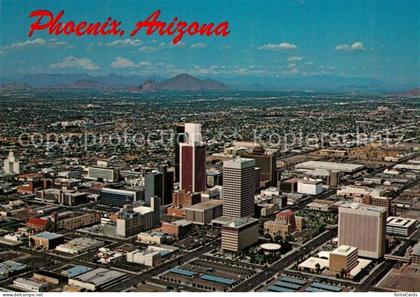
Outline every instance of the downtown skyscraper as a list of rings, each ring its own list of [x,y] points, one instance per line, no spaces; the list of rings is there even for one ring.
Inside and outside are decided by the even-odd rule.
[[[185,123],[185,133],[186,137],[185,142],[180,144],[180,189],[189,192],[200,192],[206,190],[206,144],[202,141],[201,130],[201,125],[194,123]]]
[[[234,218],[246,217],[253,216],[255,212],[254,200],[255,190],[255,160],[244,158],[239,158],[232,160],[224,161],[223,166],[223,215]]]

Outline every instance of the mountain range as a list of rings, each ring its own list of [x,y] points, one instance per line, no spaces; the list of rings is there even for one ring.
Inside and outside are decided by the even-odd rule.
[[[177,75],[169,79],[164,79],[158,76],[146,77],[136,75],[124,76],[115,74],[111,74],[106,76],[98,76],[94,77],[83,73],[81,74],[52,74],[26,75],[14,80],[3,82],[0,86],[1,89],[28,89],[32,88],[51,89],[82,89],[105,90],[121,90],[137,92],[179,91],[206,91],[229,90],[228,86],[218,81],[209,79],[200,79],[185,73]]]
[[[272,78],[245,76],[241,77],[217,76],[216,80],[198,78],[185,73],[169,78],[158,76],[127,75],[111,74],[100,76],[95,76],[85,73],[76,73],[72,74],[28,74],[0,79],[0,90],[15,90],[36,88],[45,89],[72,89],[109,90],[133,92],[185,91],[224,91],[229,89],[234,90],[257,91],[293,91],[316,92],[373,93],[392,94],[403,94],[409,90],[413,89],[408,96],[419,95],[416,86],[391,84],[376,79],[355,77],[346,77],[335,75],[301,76]]]

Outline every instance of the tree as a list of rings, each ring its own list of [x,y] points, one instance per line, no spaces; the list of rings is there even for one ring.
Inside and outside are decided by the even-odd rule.
[[[277,233],[274,238],[274,242],[277,243],[278,243],[282,240],[282,236],[278,233]]]
[[[316,263],[315,265],[316,271],[319,275],[321,268],[319,263]]]

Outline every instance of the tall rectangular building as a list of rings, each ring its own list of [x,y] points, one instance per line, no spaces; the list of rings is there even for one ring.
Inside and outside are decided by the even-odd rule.
[[[234,218],[253,216],[255,209],[254,201],[255,189],[255,159],[238,158],[233,160],[224,161],[223,166],[223,199],[224,203],[223,210],[223,215]]]
[[[377,259],[382,257],[385,252],[385,236],[387,213],[387,209],[383,207],[367,205],[356,203],[348,203],[339,207],[338,238],[338,246],[346,245],[358,248],[360,257],[364,257]]]
[[[203,192],[206,188],[206,147],[201,137],[201,125],[190,123],[185,125],[186,142],[180,144],[180,189],[189,192]]]
[[[172,196],[174,185],[174,173],[171,171],[167,171],[166,167],[161,168],[163,169],[150,172],[145,174],[145,179],[144,183],[145,189],[145,199],[146,203],[150,203],[150,198],[156,196],[160,198],[162,205],[169,205],[172,201]]]
[[[19,158],[16,156],[15,156],[13,151],[10,151],[8,155],[7,159],[4,160],[4,165],[3,169],[5,174],[20,174],[22,167],[20,163]]]
[[[260,176],[260,182],[263,183],[262,186],[274,186],[277,184],[276,165],[276,155],[270,152],[266,152],[260,145],[256,145],[251,152],[247,152],[240,155],[245,158],[254,159],[256,164],[254,165],[261,169]]]
[[[185,142],[185,129],[184,125],[177,125],[175,128],[174,149],[174,156],[175,178],[175,182],[179,182],[180,180],[180,144]]]

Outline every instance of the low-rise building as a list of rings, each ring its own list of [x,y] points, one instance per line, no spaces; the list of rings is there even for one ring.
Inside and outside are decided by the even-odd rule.
[[[166,233],[179,239],[184,237],[190,231],[192,226],[192,222],[187,220],[175,220],[177,221],[169,222],[162,222],[161,228],[162,232]]]
[[[411,255],[412,257],[412,263],[416,265],[420,265],[420,243],[418,243],[413,246]]]
[[[334,201],[324,200],[316,199],[312,202],[310,203],[305,207],[311,210],[318,211],[327,212],[331,211]]]
[[[321,180],[313,180],[307,179],[303,179],[298,181],[298,193],[306,194],[311,195],[317,195],[323,192],[323,185]]]
[[[69,279],[69,285],[75,286],[81,288],[83,288],[89,291],[100,291],[105,290],[110,287],[125,280],[127,278],[126,274],[118,271],[102,268],[98,268],[77,276],[73,278]]]
[[[189,207],[185,208],[186,212],[186,219],[196,224],[205,225],[210,224],[212,220],[223,215],[223,200],[210,200],[204,202],[193,205]]]
[[[164,247],[150,246],[146,249],[142,250],[137,250],[127,253],[127,262],[135,263],[140,264],[147,266],[152,267],[158,266],[161,262],[163,258],[171,254],[175,249],[171,249],[168,247]]]
[[[356,247],[352,247],[345,245],[341,245],[330,253],[329,260],[329,270],[330,274],[334,275],[339,274],[344,271],[346,273],[350,272],[353,268],[357,266],[358,262],[358,250]]]
[[[52,225],[50,221],[49,220],[40,218],[32,217],[27,220],[26,225],[27,227],[36,232],[49,231]]]
[[[91,213],[86,213],[76,214],[66,218],[60,219],[58,221],[58,228],[61,229],[69,230],[73,230],[87,226],[97,223],[99,223],[101,219],[101,217],[100,213],[97,213],[93,212]]]
[[[19,277],[13,281],[13,286],[14,286],[27,292],[44,292],[48,290],[48,283],[46,282],[38,281],[33,279],[23,278]]]
[[[105,243],[102,241],[97,240],[84,237],[80,237],[82,238],[76,238],[66,243],[59,245],[56,247],[56,251],[74,255],[79,254],[86,252],[90,250],[96,249],[103,246]]]
[[[4,279],[21,272],[27,269],[27,265],[17,262],[9,260],[8,260],[1,263],[0,264],[0,279]]]
[[[304,217],[296,216],[295,217],[296,231],[303,231],[303,230],[305,226],[305,221]]]
[[[119,262],[123,260],[126,254],[127,253],[117,250],[112,250],[108,248],[102,247],[103,248],[99,248],[97,255],[99,259],[98,260],[99,263],[104,264],[113,264]]]
[[[259,235],[258,228],[258,220],[253,218],[238,218],[232,222],[222,226],[222,232],[221,230],[222,238],[222,250],[229,252],[238,252],[258,242]]]
[[[29,241],[30,246],[34,246],[40,248],[48,250],[53,249],[64,242],[64,238],[63,235],[55,233],[45,232],[43,232],[30,236]]]
[[[416,229],[417,220],[409,218],[395,217],[392,216],[387,218],[386,227],[386,234],[404,237],[409,237]]]
[[[48,271],[37,271],[33,273],[32,279],[37,281],[49,283],[47,284],[51,285],[57,285],[61,283],[67,283],[68,279],[66,276],[54,272]]]
[[[275,221],[268,221],[264,223],[264,230],[273,237],[277,236],[278,235],[282,236],[284,238],[291,234],[292,232],[296,230],[296,226],[295,219],[293,211],[289,210],[285,210],[278,213],[277,213]]]

